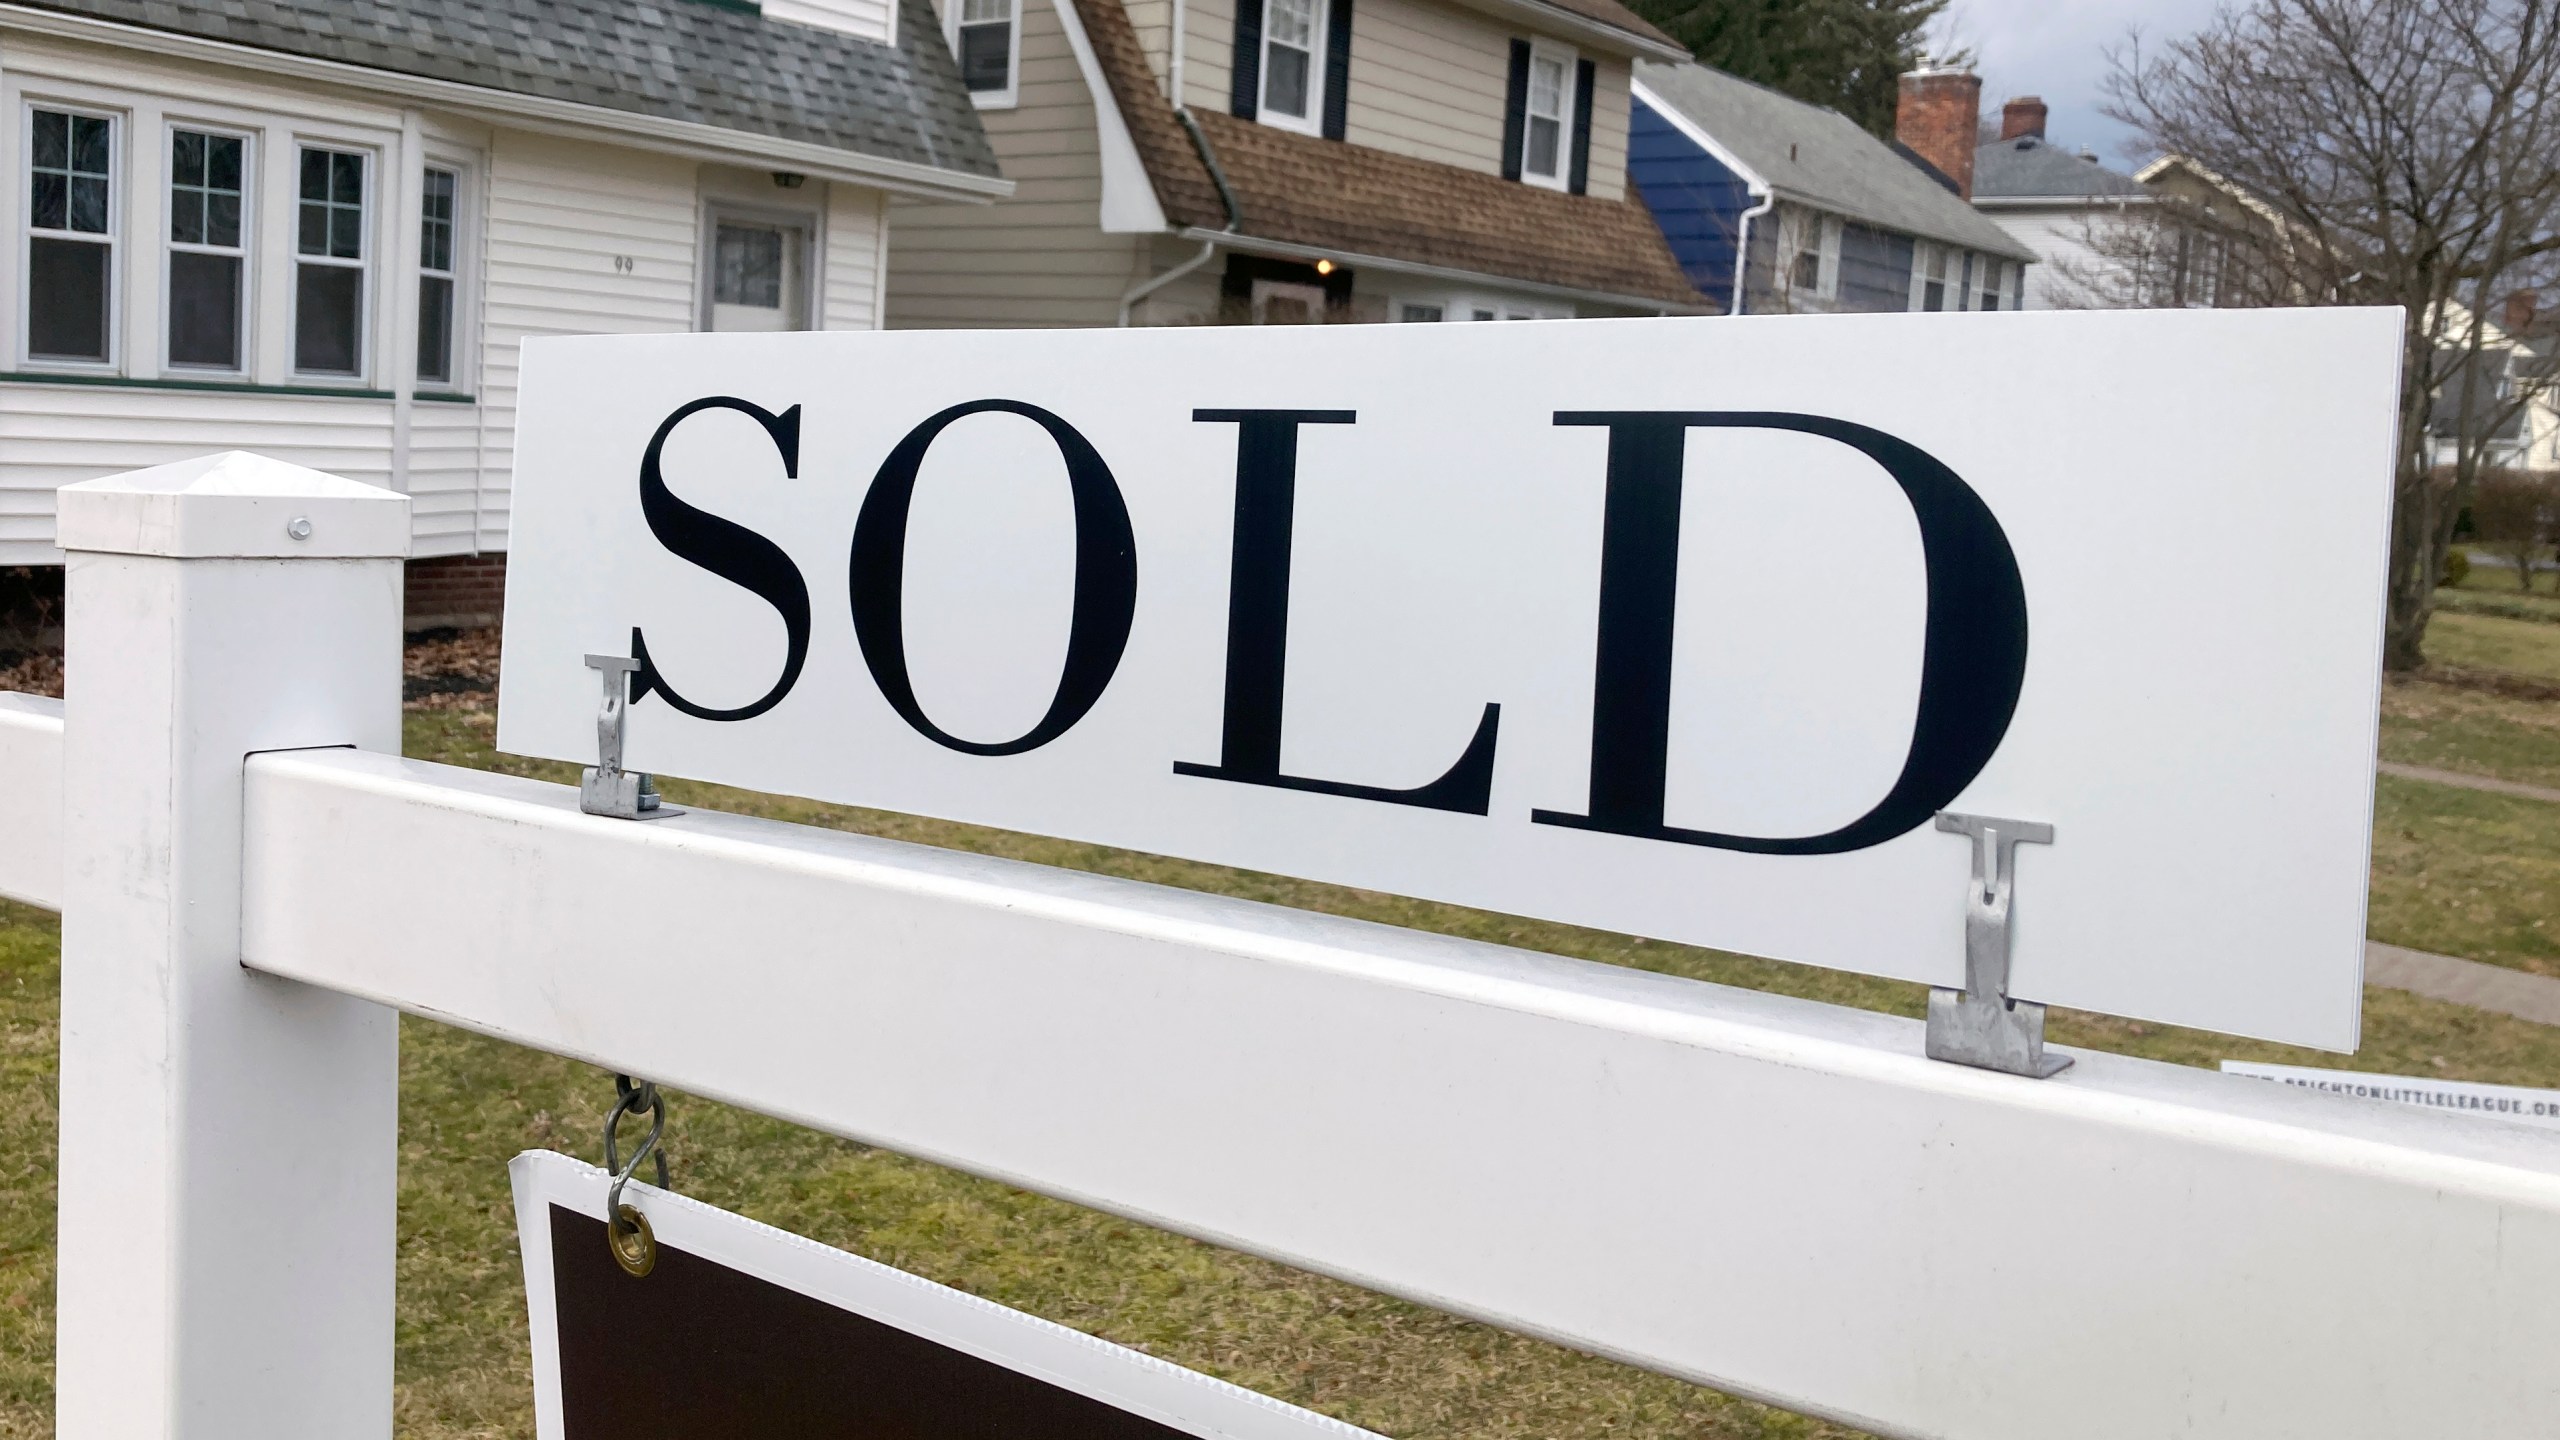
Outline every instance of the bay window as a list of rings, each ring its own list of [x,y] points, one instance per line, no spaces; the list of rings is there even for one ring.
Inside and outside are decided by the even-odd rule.
[[[168,207],[166,354],[171,367],[239,372],[245,369],[244,331],[247,284],[247,229],[244,222],[248,141],[242,136],[182,128],[171,131]]]
[[[294,371],[311,376],[354,377],[363,373],[367,263],[368,156],[361,152],[306,147],[300,151],[295,280]]]
[[[115,254],[114,123],[109,117],[37,107],[29,115],[29,182],[26,244],[26,351],[31,360],[104,364],[112,359]]]

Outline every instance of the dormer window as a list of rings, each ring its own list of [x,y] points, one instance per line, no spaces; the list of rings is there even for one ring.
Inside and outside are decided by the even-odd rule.
[[[949,40],[965,86],[978,108],[1005,108],[1018,103],[1020,0],[951,0],[952,27]]]
[[[1260,118],[1281,127],[1314,133],[1317,127],[1320,79],[1315,50],[1322,14],[1322,0],[1264,0],[1264,18]]]
[[[1239,0],[1234,12],[1234,62],[1230,71],[1230,107],[1235,116],[1334,141],[1347,138],[1353,0]]]
[[[1591,106],[1595,75],[1594,63],[1579,59],[1572,50],[1541,40],[1515,39],[1512,44],[1505,122],[1503,168],[1505,178],[1576,194],[1585,193],[1588,179]]]
[[[1571,74],[1566,57],[1535,47],[1531,56],[1527,88],[1525,146],[1522,167],[1525,180],[1562,189],[1565,135],[1568,122],[1568,97]]]

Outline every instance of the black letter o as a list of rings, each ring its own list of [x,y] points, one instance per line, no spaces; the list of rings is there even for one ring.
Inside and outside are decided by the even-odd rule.
[[[915,730],[947,748],[991,757],[1029,752],[1059,737],[1092,709],[1116,671],[1133,622],[1136,591],[1134,535],[1119,487],[1100,455],[1074,427],[1052,413],[1027,403],[991,398],[949,407],[911,430],[885,459],[862,505],[851,546],[849,572],[852,619],[867,665],[890,706]],[[937,435],[962,417],[984,412],[1017,414],[1040,424],[1058,447],[1066,465],[1074,510],[1076,561],[1070,632],[1060,681],[1047,712],[1029,732],[1011,741],[977,742],[951,735],[925,715],[915,695],[906,659],[903,629],[903,574],[909,513],[920,465]]]

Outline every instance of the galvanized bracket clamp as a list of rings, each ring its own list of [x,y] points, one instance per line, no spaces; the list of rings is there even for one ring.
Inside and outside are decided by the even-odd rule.
[[[622,768],[626,732],[628,678],[639,666],[633,657],[586,655],[584,664],[601,672],[603,697],[598,717],[598,765],[583,769],[579,808],[589,814],[632,820],[668,818],[685,812],[662,803],[651,776]]]
[[[1968,835],[1973,843],[1973,866],[1966,907],[1966,978],[1963,992],[1932,988],[1928,1005],[1925,1047],[1928,1058],[2034,1078],[2048,1078],[2072,1064],[2071,1057],[2047,1053],[2044,1047],[2045,1006],[2009,998],[2010,924],[2014,895],[2016,846],[2021,843],[2052,844],[2054,833],[2049,824],[1943,812],[1934,817],[1938,831]]]

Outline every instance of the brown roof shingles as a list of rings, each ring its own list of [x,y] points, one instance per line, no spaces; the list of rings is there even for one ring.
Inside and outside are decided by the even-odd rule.
[[[1687,279],[1631,185],[1622,200],[1570,195],[1465,169],[1282,130],[1218,112],[1194,112],[1239,202],[1242,236],[1355,256],[1369,256],[1687,308],[1709,305]],[[1223,229],[1228,220],[1214,183],[1155,80],[1120,0],[1076,0],[1079,14],[1169,220],[1179,227]]]

